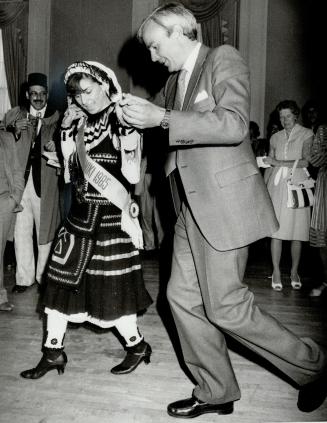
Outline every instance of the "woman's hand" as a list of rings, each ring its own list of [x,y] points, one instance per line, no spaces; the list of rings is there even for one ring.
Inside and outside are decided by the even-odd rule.
[[[124,120],[123,115],[123,109],[120,103],[116,103],[115,106],[115,110],[117,118],[120,124],[125,127],[130,127],[130,125]]]
[[[269,165],[271,166],[275,166],[276,162],[277,161],[273,158],[269,156],[265,157],[264,156],[263,161],[264,163]]]
[[[71,127],[73,121],[78,120],[81,118],[86,116],[86,114],[81,108],[74,104],[70,104],[66,110],[62,121],[62,128],[66,129],[67,128]]]

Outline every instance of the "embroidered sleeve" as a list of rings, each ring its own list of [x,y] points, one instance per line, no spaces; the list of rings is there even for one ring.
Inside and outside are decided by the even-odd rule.
[[[71,156],[76,150],[76,146],[74,138],[74,131],[72,127],[68,128],[62,128],[61,131],[61,147],[64,160],[64,178],[66,183],[70,182],[70,176],[68,163]]]
[[[125,123],[122,117],[121,108],[118,103],[115,106],[115,119],[112,123],[113,143],[116,149],[121,151],[121,172],[128,181],[129,183],[134,184],[138,183],[140,179],[141,151],[141,136],[139,132]]]
[[[141,137],[140,133],[133,129],[132,131],[123,135],[123,134],[120,135],[121,155],[121,159],[122,165],[121,169],[122,173],[125,177],[131,184],[135,184],[139,182],[140,178],[141,152]]]

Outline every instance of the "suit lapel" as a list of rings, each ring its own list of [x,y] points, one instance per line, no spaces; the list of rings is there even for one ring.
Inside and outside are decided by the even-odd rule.
[[[200,51],[193,70],[187,89],[184,99],[183,107],[182,110],[188,110],[191,103],[191,101],[194,96],[196,87],[202,73],[206,59],[207,56],[210,49],[207,47],[203,45],[201,45]]]
[[[210,50],[207,46],[201,45],[200,51],[193,70],[188,86],[185,96],[182,110],[188,110],[191,101],[194,96],[196,87],[202,72],[208,53]],[[171,75],[167,81],[166,86],[166,91],[165,96],[166,100],[165,105],[168,108],[173,109],[177,86],[177,79],[180,72],[176,72]]]

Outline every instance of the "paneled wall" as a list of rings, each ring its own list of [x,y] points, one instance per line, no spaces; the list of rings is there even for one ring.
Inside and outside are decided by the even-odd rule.
[[[51,22],[51,0],[29,0],[28,38],[27,73],[36,72],[41,72],[47,75],[49,74],[50,36]]]
[[[133,0],[133,13],[132,26],[132,30],[133,36],[137,31],[145,17],[149,15],[159,4],[159,0]],[[136,85],[131,77],[130,84],[130,92],[134,94],[134,95],[138,95],[142,97],[147,97],[148,95],[147,91],[141,85]],[[155,75],[152,76],[155,77]]]
[[[114,70],[124,91],[129,89],[129,77],[125,69],[121,68],[118,63],[120,51],[132,34],[132,0],[51,0],[51,20],[49,66],[49,77],[51,89],[51,97],[53,102],[57,107],[62,108],[64,103],[65,93],[63,81],[63,74],[66,67],[76,60],[94,60],[100,62]]]
[[[266,75],[266,60],[267,38],[267,28],[268,0],[241,0],[240,9],[239,50],[249,67],[250,71],[251,92],[250,115],[250,119],[258,123],[261,130],[261,136],[264,136],[265,118]]]
[[[99,60],[110,67],[116,72],[123,89],[145,97],[147,93],[142,84],[145,80],[153,84],[160,72],[157,66],[150,70],[150,63],[144,62],[145,69],[139,69],[143,58],[134,44],[128,44],[143,19],[158,4],[158,0],[29,0],[30,8],[28,44],[28,72],[39,71],[49,74],[51,93],[55,105],[62,108],[65,94],[62,77],[65,68],[73,61],[79,59]],[[264,136],[269,114],[279,101],[285,98],[293,98],[302,106],[309,97],[325,97],[325,72],[321,62],[326,36],[323,9],[325,0],[315,0],[315,7],[306,0],[241,0],[240,33],[240,50],[250,68],[252,90],[251,107],[251,118],[259,123],[262,136]]]
[[[267,60],[266,83],[266,101],[265,105],[266,123],[268,120],[269,114],[280,101],[286,99],[294,99],[301,108],[309,98],[314,98],[325,101],[326,95],[325,68],[320,64],[326,48],[326,15],[322,12],[327,0],[317,0],[313,3],[306,0],[269,0],[267,39]]]
[[[275,0],[269,2],[269,13],[267,37],[268,48],[267,51],[267,73],[266,96],[266,121],[268,121],[269,114],[281,100],[290,99],[297,101],[301,106],[309,94],[310,81],[306,79],[307,71],[307,65],[304,54],[303,47],[304,34],[303,29],[303,0]]]

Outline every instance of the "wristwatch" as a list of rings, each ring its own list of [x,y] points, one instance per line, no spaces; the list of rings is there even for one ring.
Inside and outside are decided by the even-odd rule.
[[[165,112],[164,116],[161,122],[160,121],[160,126],[164,129],[168,129],[169,127],[169,123],[170,119],[171,111],[170,109],[166,109]]]

